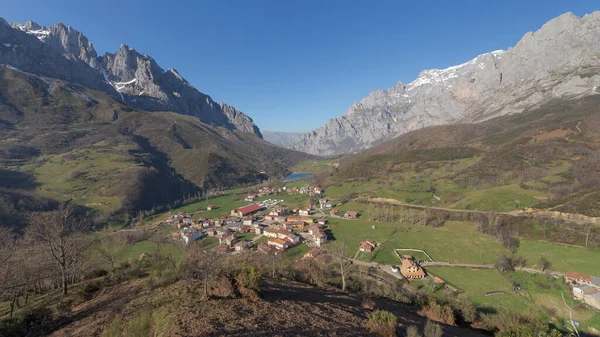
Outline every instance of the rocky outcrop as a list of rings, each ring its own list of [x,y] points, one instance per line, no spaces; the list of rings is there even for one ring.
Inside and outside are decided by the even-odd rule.
[[[209,124],[253,133],[262,138],[260,131],[250,117],[230,106],[214,102],[211,97],[200,92],[188,82],[175,69],[163,70],[151,56],[139,52],[123,44],[115,54],[108,53],[99,58],[92,44],[82,33],[61,23],[55,24],[47,28],[29,20],[25,25],[14,23],[10,25],[0,18],[0,63],[13,67],[19,70],[38,75],[71,81],[95,89],[105,91],[118,98],[124,103],[148,111],[174,111],[181,114],[196,116],[202,121]]]
[[[424,70],[413,82],[407,84],[400,82],[392,89],[375,91],[361,101],[352,105],[344,115],[330,120],[322,127],[308,134],[292,148],[319,155],[333,155],[363,150],[379,142],[413,130],[429,126],[461,122],[479,122],[499,116],[523,112],[557,98],[567,99],[597,94],[600,83],[600,11],[580,18],[571,13],[565,14],[547,23],[538,31],[525,34],[515,47],[504,51],[497,51],[481,55],[466,63],[445,69]]]
[[[282,132],[268,131],[264,130],[262,133],[264,139],[269,142],[273,144],[281,146],[287,148],[291,148],[300,140],[305,136],[305,133]]]

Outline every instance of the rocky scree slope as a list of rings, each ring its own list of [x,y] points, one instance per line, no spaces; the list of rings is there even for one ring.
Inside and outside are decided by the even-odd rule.
[[[0,18],[0,62],[28,73],[65,80],[86,86],[92,89],[106,91],[128,105],[148,111],[172,111],[197,117],[205,123],[253,133],[261,137],[260,130],[247,115],[226,104],[214,102],[211,97],[198,91],[174,69],[164,70],[148,54],[141,54],[123,44],[115,54],[107,53],[103,56],[98,56],[92,44],[83,34],[72,28],[60,23],[45,27],[29,20],[24,25],[17,23],[9,24]]]
[[[359,102],[353,104],[343,116],[330,120],[322,127],[308,134],[292,147],[298,150],[319,155],[332,155],[355,152],[368,148],[374,144],[410,131],[429,126],[456,123],[468,123],[484,121],[495,117],[519,113],[556,99],[569,99],[597,94],[600,81],[600,12],[595,12],[580,18],[569,12],[550,21],[537,31],[527,33],[514,47],[481,55],[466,63],[444,69],[425,70],[412,82],[407,84],[400,82],[390,90],[376,90]]]
[[[264,139],[269,142],[273,144],[281,146],[287,148],[292,148],[294,145],[296,143],[304,137],[304,133],[284,132],[268,131],[264,130],[262,133]]]

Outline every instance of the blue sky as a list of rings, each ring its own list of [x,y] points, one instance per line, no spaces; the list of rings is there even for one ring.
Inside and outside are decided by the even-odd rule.
[[[539,29],[545,22],[569,10],[580,16],[600,8],[598,1],[513,0],[493,1],[411,1],[389,0],[368,1],[340,0],[303,0],[127,1],[29,0],[2,3],[2,16],[9,22],[31,19],[45,26],[60,21],[81,31],[93,42],[99,54],[116,51],[122,43],[153,56],[163,68],[175,68],[201,91],[232,105],[250,115],[263,130],[292,131],[309,131],[323,124],[326,120],[343,114],[353,102],[358,101],[375,89],[386,89],[395,85],[397,81],[411,82],[422,69],[446,67],[464,62],[482,53],[514,46],[526,32]]]

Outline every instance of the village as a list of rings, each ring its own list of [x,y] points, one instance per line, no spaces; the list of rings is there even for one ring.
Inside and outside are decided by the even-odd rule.
[[[205,218],[193,219],[189,213],[173,214],[167,224],[179,230],[172,233],[172,239],[181,240],[186,244],[208,237],[216,237],[219,241],[218,251],[225,253],[233,253],[253,249],[269,254],[276,254],[284,252],[288,249],[299,244],[305,244],[312,247],[320,247],[328,242],[328,236],[326,232],[327,216],[342,217],[352,219],[358,216],[357,212],[349,211],[342,214],[334,207],[332,202],[326,198],[319,198],[317,204],[301,208],[288,209],[280,206],[283,200],[273,199],[267,199],[260,202],[254,202],[257,198],[274,195],[287,194],[305,194],[311,196],[320,196],[324,194],[324,190],[316,186],[307,185],[300,188],[296,187],[290,188],[283,187],[277,190],[267,187],[260,188],[257,193],[248,195],[244,200],[250,204],[231,210],[225,215],[210,219]],[[256,235],[250,240],[240,239],[240,235],[248,239],[250,233]],[[266,237],[268,241],[255,244],[262,237]],[[209,205],[206,210],[211,211],[215,206]]]
[[[326,252],[326,247],[333,239],[328,226],[328,218],[356,219],[361,216],[359,211],[349,210],[342,212],[338,209],[336,202],[325,197],[325,190],[319,187],[307,184],[301,187],[285,187],[277,188],[263,187],[244,197],[245,206],[232,209],[223,209],[220,217],[206,218],[201,217],[193,219],[191,213],[172,214],[167,224],[177,230],[171,233],[172,240],[181,241],[187,245],[192,244],[196,241],[212,237],[219,241],[215,249],[222,254],[238,254],[244,251],[251,250],[274,255],[283,254],[290,249],[299,245],[305,245],[311,248],[303,255],[302,259],[309,259]],[[571,271],[564,275],[566,283],[570,286],[574,298],[596,309],[600,309],[600,277]],[[388,265],[384,271],[410,282],[429,278],[438,285],[445,287],[447,282],[437,276],[428,274],[419,261],[411,255],[398,255],[398,265]],[[305,195],[311,197],[312,205],[298,208],[284,207],[286,195]],[[368,254],[373,253],[382,243],[371,240],[364,240],[356,248],[357,252]],[[373,264],[349,258],[349,262],[373,268],[382,268]],[[217,207],[209,204],[205,211],[212,211]]]
[[[167,223],[178,231],[172,232],[171,239],[183,241],[186,245],[210,237],[216,238],[219,244],[215,249],[222,254],[234,254],[248,250],[254,250],[267,254],[282,254],[292,247],[303,244],[313,248],[302,257],[306,259],[318,255],[323,247],[331,240],[327,224],[327,217],[355,219],[360,216],[358,211],[350,211],[340,212],[334,202],[324,197],[325,190],[317,186],[307,185],[301,187],[279,188],[262,187],[255,193],[247,195],[244,200],[248,205],[222,212],[227,213],[217,218],[203,218],[193,219],[190,213],[173,214]],[[424,279],[428,275],[412,255],[402,255],[398,266],[392,266],[391,271],[408,280]],[[293,195],[300,194],[319,197],[314,204],[306,207],[289,209],[282,206],[284,200],[276,198],[282,195]],[[381,244],[367,239],[355,248],[360,252],[370,253]],[[212,211],[216,206],[207,205],[206,210]],[[256,202],[259,197],[274,197]]]

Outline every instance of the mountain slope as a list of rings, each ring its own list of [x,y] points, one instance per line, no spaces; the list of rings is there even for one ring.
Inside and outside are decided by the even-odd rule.
[[[410,131],[433,125],[478,122],[492,118],[521,112],[559,98],[573,98],[596,94],[600,81],[600,77],[597,73],[600,68],[600,44],[596,43],[600,35],[600,11],[580,18],[568,13],[550,21],[535,33],[531,32],[524,35],[514,48],[481,55],[466,63],[442,70],[436,69],[423,71],[413,82],[406,84],[400,82],[392,89],[374,91],[360,102],[353,104],[343,116],[330,120],[322,127],[310,133],[293,147],[298,150],[325,155],[355,152],[369,147],[376,143]]]
[[[600,163],[600,137],[596,131],[600,126],[600,114],[597,107],[600,102],[600,94],[571,100],[556,100],[519,114],[499,117],[477,124],[459,124],[429,127],[407,133],[343,160],[339,171],[333,173],[329,183],[333,185],[360,184],[363,194],[383,198],[390,198],[413,204],[437,206],[449,208],[509,212],[531,207],[559,212],[583,214],[589,216],[600,216],[600,175],[596,168]]]
[[[92,43],[80,32],[61,23],[55,24],[47,28],[29,20],[25,25],[14,23],[10,25],[4,20],[0,18],[0,63],[9,65],[23,71],[48,77],[70,81],[97,90],[101,90],[121,99],[123,103],[147,111],[174,111],[182,114],[194,116],[209,124],[254,133],[260,137],[260,131],[251,118],[234,108],[223,103],[217,104],[211,97],[200,92],[173,69],[165,71],[148,55],[139,53],[123,44],[115,54],[107,53],[102,57],[98,57]]]
[[[59,200],[71,199],[80,204],[109,213],[121,210],[130,212],[168,203],[199,191],[211,188],[227,188],[259,182],[273,176],[283,176],[289,166],[307,158],[305,154],[273,146],[254,134],[203,123],[196,117],[170,112],[146,112],[124,104],[121,100],[102,91],[95,90],[66,81],[31,74],[0,65],[0,168],[14,173],[15,178],[9,180],[10,187],[28,190],[38,195]]]
[[[268,131],[264,130],[266,131],[262,131],[263,138],[267,141],[273,144],[281,146],[287,148],[292,148],[294,144],[303,138],[305,134],[303,133],[284,132]]]

